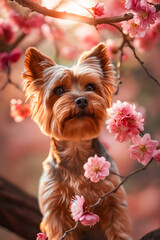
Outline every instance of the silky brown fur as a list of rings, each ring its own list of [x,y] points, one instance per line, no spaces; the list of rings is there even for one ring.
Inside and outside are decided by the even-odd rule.
[[[104,156],[107,160],[111,162],[111,170],[118,172],[115,164],[97,138],[107,117],[106,108],[111,107],[111,96],[113,92],[115,81],[114,72],[109,60],[105,45],[101,43],[95,47],[90,51],[83,54],[76,65],[71,68],[58,65],[49,58],[33,48],[29,48],[26,53],[25,62],[26,70],[23,75],[26,98],[30,99],[32,118],[39,126],[42,132],[51,138],[51,148],[48,158],[44,161],[43,166],[44,171],[40,180],[39,195],[39,203],[43,218],[41,225],[41,230],[46,233],[50,240],[59,240],[63,233],[67,230],[73,227],[75,223],[71,216],[69,209],[71,198],[76,195],[84,195],[87,205],[92,205],[105,193],[114,189],[118,184],[120,180],[116,175],[111,174],[103,181],[97,183],[93,183],[85,178],[84,173],[83,166],[89,157],[97,154],[99,157]],[[102,204],[93,211],[98,214],[101,221],[91,228],[87,227],[79,226],[77,230],[69,234],[66,238],[68,240],[102,239],[115,240],[130,240],[130,224],[126,202],[124,188],[119,188],[117,192],[112,194],[102,201]],[[79,98],[85,99],[85,106],[76,104]],[[64,91],[59,95],[55,90],[60,87]]]

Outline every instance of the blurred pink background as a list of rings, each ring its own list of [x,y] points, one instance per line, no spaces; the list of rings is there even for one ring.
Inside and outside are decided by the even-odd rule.
[[[24,100],[24,94],[12,85],[8,84],[4,90],[0,92],[0,166],[0,174],[7,179],[29,193],[37,196],[39,179],[42,172],[42,161],[46,158],[49,151],[49,138],[43,135],[36,124],[29,118],[20,123],[16,123],[10,116],[10,101],[12,98]],[[100,41],[105,41],[109,36],[119,42],[121,36],[112,34],[114,33],[102,28],[100,38],[95,28],[87,25],[67,22],[60,20],[47,20],[52,26],[52,32],[48,29],[48,25],[44,24],[41,29],[33,29],[23,40],[18,47],[22,49],[23,55],[18,62],[11,66],[11,80],[21,86],[22,80],[21,75],[24,68],[23,63],[24,57],[24,53],[27,47],[34,46],[47,55],[51,57],[60,64],[70,66],[75,62],[81,52],[89,49]],[[159,188],[160,182],[160,169],[157,162],[153,162],[146,170],[130,178],[125,184],[130,214],[133,226],[133,238],[136,240],[148,232],[160,226],[160,192]],[[129,56],[129,60],[123,63],[121,68],[122,78],[122,82],[118,95],[113,96],[113,102],[119,100],[137,104],[138,107],[144,107],[146,119],[145,126],[145,132],[149,132],[153,139],[160,140],[160,98],[159,89],[155,82],[148,77],[140,65],[135,59],[130,51],[126,48]],[[105,125],[100,137],[106,145],[109,153],[117,164],[121,175],[126,175],[133,170],[141,166],[137,161],[129,159],[128,149],[129,143],[117,143],[107,131]],[[137,53],[145,63],[150,72],[158,79],[160,76],[159,58],[160,46],[160,41],[151,50],[144,53]],[[7,240],[18,240],[22,239],[4,228],[0,228],[0,239]],[[5,83],[7,76],[5,72],[0,71],[0,88]],[[6,17],[5,13],[1,13],[2,18]]]

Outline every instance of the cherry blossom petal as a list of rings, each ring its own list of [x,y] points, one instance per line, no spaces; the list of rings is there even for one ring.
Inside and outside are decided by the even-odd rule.
[[[38,233],[37,236],[36,240],[48,240],[48,237],[43,233]]]
[[[154,140],[152,140],[150,134],[146,133],[143,137],[137,136],[132,138],[133,143],[134,144],[129,147],[129,151],[131,159],[136,159],[136,157],[138,161],[144,165],[145,165],[151,160],[154,155],[154,153],[158,144],[158,141]]]
[[[93,182],[96,183],[100,181],[105,179],[105,177],[109,175],[109,169],[111,165],[110,162],[106,161],[107,160],[103,157],[98,157],[96,154],[94,157],[90,157],[87,162],[87,163],[84,164],[84,169],[85,171],[84,176],[89,179]]]
[[[77,194],[73,200],[72,198],[71,206],[70,208],[72,216],[75,221],[78,221],[81,216],[83,215],[84,211],[83,207],[84,207],[85,198],[82,196],[78,196]]]
[[[91,213],[87,213],[83,215],[82,216],[79,220],[83,225],[88,226],[92,226],[96,224],[98,221],[99,223],[99,216],[95,214]]]

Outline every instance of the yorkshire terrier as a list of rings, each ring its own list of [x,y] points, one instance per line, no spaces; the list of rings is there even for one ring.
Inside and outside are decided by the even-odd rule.
[[[42,231],[49,237],[49,240],[59,240],[65,231],[74,227],[75,223],[71,216],[69,210],[71,198],[76,195],[84,195],[86,204],[91,205],[95,203],[103,194],[112,190],[119,184],[120,179],[116,174],[111,174],[104,180],[97,183],[93,183],[85,178],[83,166],[89,157],[96,154],[100,157],[102,156],[111,162],[111,171],[118,172],[116,165],[106,151],[104,147],[97,138],[107,117],[107,113],[106,108],[111,107],[111,96],[115,87],[115,78],[113,68],[110,62],[105,45],[101,43],[89,51],[83,53],[76,65],[70,68],[56,64],[52,59],[42,54],[34,48],[29,48],[26,52],[24,64],[26,69],[23,74],[26,99],[30,99],[31,105],[31,112],[33,120],[38,124],[42,132],[51,138],[51,146],[49,155],[43,164],[44,171],[40,180],[39,195],[39,203],[43,218],[40,226]],[[130,225],[124,189],[122,187],[103,200],[100,206],[94,209],[94,213],[98,214],[101,221],[91,228],[80,225],[76,231],[71,232],[66,236],[65,240],[97,240],[130,240]]]

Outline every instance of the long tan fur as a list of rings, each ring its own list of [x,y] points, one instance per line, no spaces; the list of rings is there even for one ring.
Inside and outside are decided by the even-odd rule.
[[[39,195],[39,203],[43,218],[41,225],[42,231],[46,233],[50,240],[58,240],[63,234],[67,230],[73,227],[75,223],[72,218],[69,209],[71,198],[76,195],[83,195],[86,200],[86,204],[90,205],[96,202],[99,198],[103,194],[114,189],[118,184],[120,180],[117,176],[111,174],[103,181],[96,183],[92,183],[84,177],[84,173],[83,166],[89,157],[94,155],[103,156],[111,162],[112,170],[117,171],[115,164],[97,138],[107,117],[106,108],[110,107],[111,103],[111,96],[114,90],[115,80],[113,68],[108,57],[105,45],[101,43],[95,47],[90,51],[83,54],[76,65],[70,68],[60,66],[34,48],[28,49],[26,53],[25,62],[26,69],[23,75],[26,98],[30,99],[33,119],[39,126],[42,132],[51,138],[51,148],[48,158],[44,161],[43,166],[44,171],[40,180]],[[127,240],[131,239],[130,234],[130,223],[127,209],[125,193],[122,187],[117,192],[111,195],[103,201],[101,205],[94,210],[100,217],[100,222],[92,229],[80,226],[78,230],[69,234],[66,239],[71,240],[90,239]],[[86,100],[86,106],[79,106],[75,103],[80,97]]]

